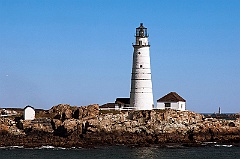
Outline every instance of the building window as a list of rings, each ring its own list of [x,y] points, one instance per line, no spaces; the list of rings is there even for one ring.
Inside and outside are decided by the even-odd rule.
[[[165,103],[165,108],[171,108],[171,103]]]
[[[138,52],[139,55],[142,53]]]
[[[140,68],[142,68],[142,65],[140,65]]]

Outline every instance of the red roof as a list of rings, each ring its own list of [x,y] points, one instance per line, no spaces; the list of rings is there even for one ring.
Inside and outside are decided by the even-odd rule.
[[[161,98],[156,101],[159,102],[177,102],[181,101],[186,102],[186,100],[184,99],[175,92],[170,92],[170,93]]]

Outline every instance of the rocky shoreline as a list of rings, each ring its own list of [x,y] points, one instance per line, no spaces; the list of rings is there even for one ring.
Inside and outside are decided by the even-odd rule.
[[[25,121],[20,118],[0,118],[0,147],[13,146],[36,147],[40,147],[46,145],[50,145],[56,147],[64,147],[68,148],[73,147],[92,147],[104,145],[117,145],[140,146],[146,146],[155,145],[164,146],[173,144],[187,146],[203,146],[213,143],[232,144],[230,145],[240,146],[240,119],[232,120],[228,120],[211,118],[207,118],[203,115],[188,111],[164,110],[127,111],[99,111],[99,105],[92,105],[81,107],[60,104],[51,108],[50,110],[38,112],[36,120],[30,121]]]

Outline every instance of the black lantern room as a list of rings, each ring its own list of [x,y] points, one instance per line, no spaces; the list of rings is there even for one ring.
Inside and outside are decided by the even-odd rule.
[[[137,28],[136,29],[136,37],[140,37],[145,38],[143,37],[148,37],[147,30],[148,29],[144,27],[142,22],[141,24],[140,22],[140,26]]]

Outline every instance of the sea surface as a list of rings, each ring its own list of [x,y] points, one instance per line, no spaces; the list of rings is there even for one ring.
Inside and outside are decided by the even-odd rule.
[[[69,149],[59,148],[55,148],[50,146],[46,146],[39,148],[29,149],[18,147],[4,147],[0,148],[0,159],[146,159],[206,159],[215,159],[213,158],[220,159],[240,159],[240,147],[236,147],[229,145],[213,145],[215,146],[199,147],[168,147],[164,148],[155,146],[153,147],[135,147],[119,146],[99,147],[87,149],[85,148],[73,148]]]

